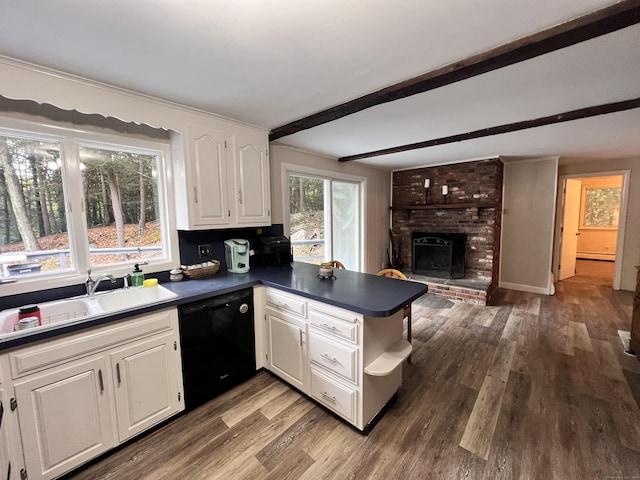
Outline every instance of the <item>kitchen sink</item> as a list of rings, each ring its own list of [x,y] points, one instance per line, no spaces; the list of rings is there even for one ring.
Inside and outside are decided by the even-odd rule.
[[[101,312],[108,313],[129,309],[145,305],[152,304],[175,298],[178,295],[159,285],[158,286],[137,288],[119,289],[100,293],[90,297],[92,301],[96,303]]]
[[[109,314],[170,300],[178,295],[159,285],[152,287],[138,287],[100,292],[92,296],[83,296],[49,302],[39,303],[42,326],[51,325],[83,319],[89,319],[101,315]],[[18,321],[18,308],[0,311],[0,334],[6,334],[14,331],[14,328]]]

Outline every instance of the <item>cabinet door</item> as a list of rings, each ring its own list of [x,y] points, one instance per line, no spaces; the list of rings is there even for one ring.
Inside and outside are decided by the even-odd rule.
[[[7,424],[4,421],[5,414],[4,403],[4,397],[3,390],[0,385],[0,479],[8,479],[10,473],[11,467],[9,455],[8,440],[6,432],[6,427],[2,424]]]
[[[241,225],[262,226],[271,224],[270,211],[270,185],[268,155],[268,144],[266,133],[258,132],[247,132],[233,135],[233,143],[235,178],[236,222]]]
[[[181,388],[178,384],[177,367],[179,363],[176,340],[174,333],[167,333],[129,344],[110,353],[115,387],[116,407],[119,437],[119,441],[124,441],[181,410],[183,403],[181,396]]]
[[[228,203],[226,145],[224,132],[193,126],[188,128],[190,147],[190,174],[192,186],[188,193],[191,197],[189,203],[190,207],[191,223],[198,226],[217,225],[226,225],[230,223],[230,212]]]
[[[77,466],[97,456],[115,445],[112,423],[113,411],[107,386],[109,382],[106,360],[105,356],[95,356],[69,363],[61,367],[33,375],[25,380],[16,382],[15,387],[20,428],[22,435],[25,459],[30,478],[39,478],[48,479],[55,478]]]
[[[267,308],[268,332],[268,369],[306,394],[307,375],[306,340],[306,322],[276,312]]]

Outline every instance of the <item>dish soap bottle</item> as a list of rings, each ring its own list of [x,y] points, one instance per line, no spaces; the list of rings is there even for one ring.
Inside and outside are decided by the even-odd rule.
[[[140,270],[139,264],[135,264],[134,269],[130,276],[131,276],[131,286],[134,287],[143,286],[144,278],[144,274],[141,269]]]

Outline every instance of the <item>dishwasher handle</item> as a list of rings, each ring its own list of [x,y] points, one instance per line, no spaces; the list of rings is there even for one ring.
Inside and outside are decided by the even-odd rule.
[[[206,310],[211,311],[215,311],[237,305],[241,313],[245,313],[250,310],[253,304],[252,299],[252,292],[249,293],[235,294],[212,298],[198,302],[185,305],[179,307],[179,313],[182,315],[188,315]]]
[[[180,307],[180,313],[185,314],[190,314],[198,312],[205,310],[214,311],[229,307],[230,303],[221,303],[219,304],[215,302],[211,301],[212,302],[207,302],[194,305],[184,306],[186,307]]]

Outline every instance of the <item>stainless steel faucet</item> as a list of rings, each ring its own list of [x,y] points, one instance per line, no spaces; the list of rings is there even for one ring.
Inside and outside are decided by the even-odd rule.
[[[87,278],[85,282],[86,291],[88,296],[93,296],[100,282],[106,279],[110,280],[112,284],[116,283],[116,280],[114,276],[110,274],[101,274],[95,281],[91,277],[91,269],[88,269],[87,274]]]

